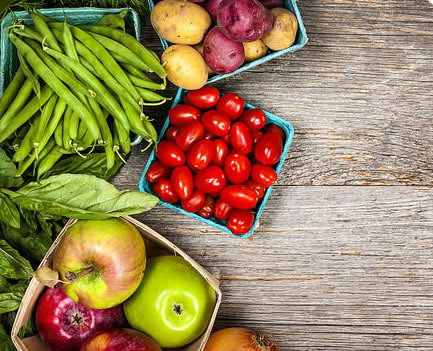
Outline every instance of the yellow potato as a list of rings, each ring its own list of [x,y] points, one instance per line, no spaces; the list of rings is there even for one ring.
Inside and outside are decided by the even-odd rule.
[[[272,8],[271,12],[273,16],[273,25],[271,30],[261,38],[261,39],[268,48],[275,51],[284,49],[290,47],[295,41],[298,27],[298,23],[296,17],[288,10],[284,8]]]
[[[250,62],[262,57],[267,53],[267,48],[264,44],[259,38],[258,40],[251,42],[247,42],[243,43],[245,55],[245,61]]]
[[[164,0],[157,3],[151,14],[151,22],[153,27],[159,36],[172,43],[179,44],[193,45],[202,41],[205,34],[211,23],[211,18],[207,11],[199,5],[183,0]]]
[[[202,42],[198,44],[193,46],[195,50],[196,49],[199,52],[202,57],[204,58],[203,49],[203,42]],[[206,64],[208,72],[209,76],[210,75],[214,74],[214,71]]]
[[[166,70],[168,79],[176,86],[189,90],[193,90],[198,89],[205,85],[208,78],[207,66],[203,58],[198,51],[191,47],[186,45],[172,45],[165,50],[161,58],[161,62],[163,63]]]

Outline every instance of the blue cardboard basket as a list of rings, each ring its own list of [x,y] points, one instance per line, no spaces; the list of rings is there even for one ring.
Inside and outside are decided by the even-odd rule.
[[[170,204],[160,200],[162,205],[199,220],[200,221],[238,238],[247,238],[252,235],[254,231],[258,226],[260,217],[272,190],[272,186],[267,188],[263,199],[259,202],[259,206],[255,214],[255,219],[252,227],[249,232],[243,235],[234,235],[225,225],[226,221],[220,220],[213,216],[209,219],[206,219],[194,213],[184,211],[179,204]],[[280,160],[276,165],[275,169],[277,174],[279,174],[287,154],[294,135],[294,128],[289,122],[269,112],[265,111],[268,125],[270,123],[276,124],[284,130],[286,135],[286,139],[283,147],[283,151]],[[156,195],[152,190],[151,184],[146,180],[145,175],[149,167],[156,159],[154,148],[149,158],[141,177],[139,184],[139,190],[142,192],[148,193]],[[171,107],[173,107],[180,103],[185,90],[179,89]],[[164,138],[166,130],[169,126],[169,118],[167,117],[158,139],[158,143]],[[245,109],[254,109],[255,107],[245,102]]]
[[[19,61],[17,55],[16,49],[9,39],[7,28],[13,24],[13,18],[10,12],[2,21],[0,27],[0,45],[1,49],[0,70],[0,97],[4,90],[12,80],[19,67]],[[52,18],[58,21],[64,21],[65,15],[69,24],[76,25],[95,25],[103,17],[108,14],[117,14],[126,8],[115,9],[97,8],[82,8],[54,8],[37,10],[42,14]],[[131,9],[125,18],[126,28],[134,30],[136,39],[140,40],[141,23],[139,15]],[[26,25],[32,25],[33,22],[28,12],[24,11],[14,12],[14,16],[20,20]],[[142,140],[141,136],[137,136],[132,140],[131,145],[138,145]]]
[[[298,23],[298,29],[297,36],[295,42],[291,47],[281,50],[277,51],[273,51],[269,50],[269,53],[261,58],[251,62],[245,63],[239,68],[235,71],[227,74],[216,74],[212,76],[208,79],[207,84],[209,84],[224,78],[240,73],[249,69],[257,66],[263,63],[271,60],[277,57],[289,52],[293,52],[299,50],[307,44],[308,38],[305,27],[303,23],[302,17],[299,10],[297,6],[297,0],[285,0],[285,7],[289,10],[296,16]],[[164,50],[168,48],[169,44],[166,40],[160,38],[160,40]],[[150,10],[154,10],[153,9],[155,5],[153,0],[148,0]]]

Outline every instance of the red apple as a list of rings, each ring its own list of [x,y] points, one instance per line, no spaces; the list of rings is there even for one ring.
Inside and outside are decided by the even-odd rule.
[[[69,351],[78,350],[85,340],[96,333],[107,329],[120,327],[125,325],[125,320],[121,306],[117,306],[109,309],[101,310],[89,309],[75,302],[68,297],[58,285],[56,288],[49,288],[43,294],[38,303],[36,311],[36,323],[40,337],[45,342],[51,346],[53,350]]]
[[[89,339],[81,346],[80,351],[156,351],[162,351],[159,346],[154,340],[142,333],[131,329],[112,329],[98,334]]]
[[[143,238],[134,225],[121,218],[100,220],[79,220],[67,230],[56,249],[53,260],[54,269],[59,272],[61,280],[69,282],[61,286],[67,295],[75,301],[89,308],[104,309],[118,305],[132,295],[139,285],[142,279],[146,263],[146,253]]]

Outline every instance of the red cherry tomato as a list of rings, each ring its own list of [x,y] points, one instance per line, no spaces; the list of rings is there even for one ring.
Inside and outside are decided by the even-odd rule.
[[[204,126],[199,122],[193,122],[188,124],[183,125],[180,127],[176,137],[176,144],[182,151],[187,152],[191,147],[194,143],[203,138],[204,134]]]
[[[168,203],[173,204],[179,201],[178,197],[174,192],[169,178],[163,178],[158,181],[158,182],[153,184],[152,188],[153,190],[158,196],[161,200]]]
[[[258,197],[258,200],[260,200],[264,197],[266,189],[265,188],[265,187],[257,183],[252,180],[250,180],[244,184],[249,187],[255,191]]]
[[[221,198],[227,201],[231,205],[236,208],[243,209],[249,209],[253,208],[257,204],[258,198],[257,193],[246,185],[229,185],[224,188],[221,192]]]
[[[256,160],[261,163],[267,165],[272,165],[278,162],[281,156],[283,147],[282,141],[275,133],[271,132],[266,132],[258,141],[255,146],[254,153]]]
[[[205,130],[205,133],[203,139],[207,139],[211,140],[216,137],[211,133],[210,132]]]
[[[187,96],[187,94],[184,94],[182,98],[182,103],[187,105],[191,105],[191,104]]]
[[[150,166],[147,171],[145,176],[147,181],[150,183],[154,183],[161,179],[162,178],[168,177],[170,175],[171,169],[163,164],[163,163],[157,160],[150,165]]]
[[[258,164],[254,164],[252,167],[251,172],[251,176],[252,180],[261,185],[265,187],[268,187],[274,184],[277,178],[277,174],[275,170],[271,167],[266,165]]]
[[[246,124],[250,129],[252,132],[253,130],[257,131],[263,128],[266,124],[267,119],[265,114],[262,110],[258,109],[245,110],[240,119],[240,120]]]
[[[192,173],[187,166],[181,166],[173,169],[171,176],[171,180],[172,188],[175,193],[181,200],[185,200],[191,197],[194,189],[194,181]]]
[[[228,202],[220,198],[216,201],[214,208],[214,215],[217,219],[226,220],[228,219],[230,211],[231,211],[232,207]]]
[[[263,132],[261,131],[256,131],[255,130],[251,131],[251,132],[253,140],[253,145],[255,145],[259,139],[263,136]]]
[[[211,196],[215,198],[219,197],[219,194],[221,193],[217,192],[214,192],[210,193]]]
[[[218,102],[216,108],[218,110],[226,113],[232,121],[240,117],[244,109],[244,100],[236,94],[232,93],[227,93],[222,96]]]
[[[234,209],[229,213],[229,218],[227,224],[228,229],[235,235],[241,235],[245,234],[250,231],[254,222],[254,214],[250,211],[244,210]]]
[[[186,200],[182,200],[181,203],[183,209],[187,212],[194,213],[198,211],[203,207],[205,200],[206,196],[201,192],[197,190],[195,190],[192,194],[190,198]]]
[[[222,169],[217,166],[211,165],[205,169],[197,172],[195,176],[195,184],[198,190],[205,193],[209,193],[220,192],[224,187],[226,183],[226,176]]]
[[[172,168],[180,166],[185,163],[185,154],[178,148],[174,142],[166,140],[162,140],[157,146],[156,153],[156,157],[165,165]]]
[[[176,126],[180,126],[184,124],[190,123],[195,121],[199,121],[201,113],[196,107],[188,105],[183,104],[179,104],[169,110],[169,117],[170,123]]]
[[[201,109],[209,109],[216,105],[219,99],[220,95],[219,91],[215,87],[209,86],[205,86],[197,90],[192,90],[187,93],[187,101],[191,104]]]
[[[203,206],[198,212],[199,215],[204,218],[209,218],[212,216],[214,208],[215,199],[211,196],[210,195],[206,195],[206,198]]]
[[[193,145],[191,149],[187,154],[187,163],[191,170],[196,171],[205,169],[212,161],[214,158],[215,149],[212,140],[202,139]]]
[[[201,119],[201,121],[205,127],[207,131],[211,133],[216,136],[223,136],[229,133],[231,123],[229,117],[223,112],[215,110],[211,110],[204,113]]]
[[[221,139],[215,139],[214,138],[213,143],[215,150],[215,154],[213,160],[213,164],[214,164],[221,167],[224,165],[225,158],[226,158],[229,152],[229,148],[227,144]]]
[[[251,152],[253,144],[253,139],[251,133],[246,124],[242,122],[237,122],[233,124],[230,133],[230,141],[233,148],[234,149],[245,154],[247,154]]]
[[[234,184],[240,184],[244,183],[249,179],[251,171],[251,163],[247,156],[239,152],[235,152],[228,155],[225,160],[224,165],[224,170],[229,181]]]
[[[284,130],[280,127],[274,124],[270,124],[267,130],[267,132],[272,132],[278,134],[282,140],[283,142],[285,139],[286,135]]]
[[[179,130],[179,127],[173,126],[171,126],[166,130],[165,137],[168,140],[175,141],[177,135]]]

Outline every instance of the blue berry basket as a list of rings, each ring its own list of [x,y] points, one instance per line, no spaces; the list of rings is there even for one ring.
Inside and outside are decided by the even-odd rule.
[[[0,69],[0,96],[3,94],[4,90],[12,80],[19,66],[19,62],[16,49],[9,39],[7,28],[13,24],[13,18],[10,12],[2,21],[0,27],[0,46],[1,50]],[[57,8],[43,9],[37,10],[42,14],[52,18],[58,21],[63,21],[66,15],[69,24],[76,25],[95,25],[103,17],[108,14],[117,14],[126,8],[113,9],[101,8],[83,8]],[[134,31],[136,39],[140,40],[141,23],[139,15],[132,9],[125,17],[126,28]],[[25,11],[19,11],[12,13],[16,18],[20,20],[26,25],[32,25],[33,22],[29,13]],[[138,145],[143,139],[139,136],[135,136],[131,142],[131,145]]]
[[[261,58],[258,59],[251,62],[245,63],[239,68],[235,71],[227,74],[216,74],[209,78],[206,84],[209,84],[224,78],[229,77],[242,72],[250,69],[273,59],[289,52],[293,52],[299,50],[305,46],[308,41],[308,37],[306,31],[300,12],[297,6],[297,0],[285,0],[285,7],[295,15],[297,19],[298,23],[298,30],[295,42],[293,45],[288,48],[282,50],[276,51],[269,50],[269,53]],[[164,50],[167,49],[170,44],[164,39],[160,38],[161,43]],[[154,10],[153,9],[155,5],[153,0],[148,0],[150,10]]]
[[[272,190],[272,186],[267,188],[263,199],[259,202],[256,210],[254,210],[255,214],[255,219],[252,228],[246,234],[240,235],[234,235],[226,226],[226,221],[217,219],[213,216],[208,219],[206,219],[194,213],[185,212],[179,204],[170,204],[160,200],[160,204],[164,206],[196,219],[213,227],[239,238],[247,238],[252,235],[254,231],[258,226],[260,217]],[[267,118],[267,123],[276,124],[284,130],[286,136],[281,157],[275,168],[277,174],[279,174],[291,144],[294,134],[294,128],[289,122],[269,112],[265,111],[264,112]],[[139,191],[155,195],[156,195],[153,191],[150,183],[146,180],[145,175],[151,164],[156,160],[155,149],[154,149],[149,158],[140,180],[139,185]],[[171,107],[173,107],[181,103],[183,94],[187,91],[179,89]],[[166,130],[169,126],[169,118],[167,117],[159,136],[158,143],[164,138]],[[255,107],[245,102],[245,109],[254,109]]]

